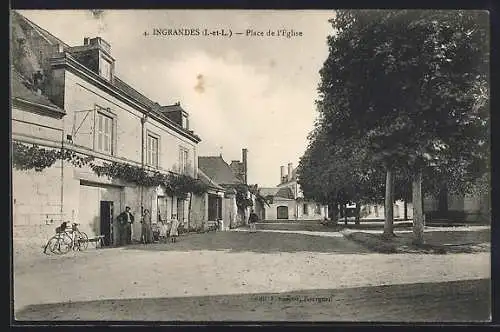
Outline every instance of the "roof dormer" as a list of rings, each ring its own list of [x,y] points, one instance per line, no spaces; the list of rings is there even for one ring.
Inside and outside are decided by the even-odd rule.
[[[160,110],[165,116],[174,122],[179,126],[186,130],[189,130],[189,114],[181,107],[179,102],[178,102],[173,105],[163,106],[162,106]]]
[[[83,46],[70,47],[69,51],[76,59],[78,61],[103,78],[110,82],[113,80],[115,60],[111,55],[111,48],[110,44],[100,37],[91,38],[85,37],[84,40]]]

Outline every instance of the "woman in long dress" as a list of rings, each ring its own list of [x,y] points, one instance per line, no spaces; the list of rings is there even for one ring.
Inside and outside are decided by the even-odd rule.
[[[141,230],[141,238],[143,243],[151,243],[152,241],[152,235],[151,220],[151,216],[148,209],[145,209],[143,215],[142,222],[141,220],[142,225]]]
[[[171,224],[170,233],[171,242],[176,242],[176,238],[178,237],[178,232],[179,222],[177,219],[173,219]]]

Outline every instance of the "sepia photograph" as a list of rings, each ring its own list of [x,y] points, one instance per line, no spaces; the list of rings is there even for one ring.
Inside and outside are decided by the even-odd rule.
[[[79,322],[148,323],[170,324],[181,322],[282,322],[461,323],[492,322],[491,265],[490,12],[482,10],[393,9],[271,10],[132,9],[50,10],[10,10],[11,284],[11,322],[18,324],[58,324]]]

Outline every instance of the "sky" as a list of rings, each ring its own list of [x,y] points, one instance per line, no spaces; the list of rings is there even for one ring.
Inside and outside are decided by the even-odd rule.
[[[241,148],[248,148],[248,182],[263,187],[275,187],[280,181],[280,167],[291,163],[296,167],[307,146],[307,137],[318,114],[315,107],[320,70],[328,54],[327,37],[333,31],[328,20],[335,15],[332,10],[278,10],[274,11],[212,10],[113,10],[99,11],[77,10],[38,10],[19,12],[71,46],[82,45],[84,37],[100,36],[111,44],[111,54],[115,59],[115,74],[152,100],[164,105],[180,102],[189,115],[190,127],[203,139],[198,148],[198,156],[222,155],[225,161],[241,160]],[[222,29],[233,32],[233,37],[153,35],[153,29]],[[293,37],[266,36],[268,30],[276,31],[281,29],[292,32]],[[246,34],[247,29],[264,33],[264,36]]]

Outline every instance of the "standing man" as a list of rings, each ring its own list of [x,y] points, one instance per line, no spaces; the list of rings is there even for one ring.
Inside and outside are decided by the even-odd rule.
[[[126,205],[125,211],[120,214],[117,219],[118,220],[119,228],[119,241],[120,245],[130,244],[131,242],[131,226],[134,221],[134,217],[130,211],[130,207]]]
[[[250,231],[251,233],[256,232],[256,223],[259,219],[257,215],[252,208],[250,215],[249,216],[248,222],[250,227]]]

